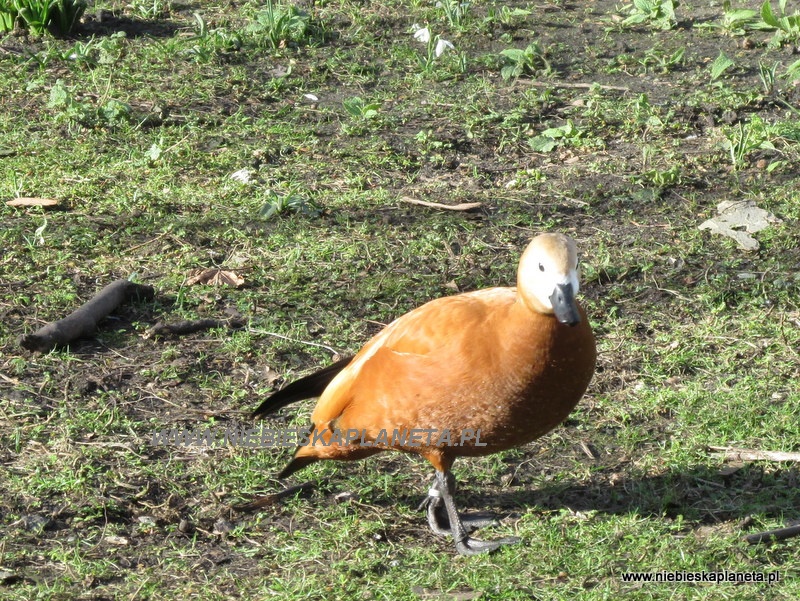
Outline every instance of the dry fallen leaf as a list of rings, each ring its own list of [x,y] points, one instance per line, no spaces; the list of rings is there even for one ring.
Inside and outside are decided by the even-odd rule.
[[[51,207],[59,205],[59,201],[54,199],[33,197],[20,197],[7,201],[6,200],[6,205],[14,207],[30,207],[34,206],[47,207]]]
[[[246,281],[234,272],[215,268],[211,268],[200,271],[187,280],[187,285],[204,284],[216,286],[227,285],[236,288],[241,287]]]
[[[129,540],[124,537],[114,535],[110,535],[103,538],[103,541],[111,545],[122,546],[126,546],[129,544]]]
[[[267,384],[271,385],[278,380],[281,379],[281,375],[275,370],[268,365],[264,371],[264,376]]]
[[[742,249],[753,251],[759,249],[759,242],[748,234],[763,230],[773,223],[778,223],[782,221],[769,212],[756,206],[753,201],[722,201],[717,208],[718,216],[703,222],[698,229],[708,229],[712,232],[727,236],[736,241]]]

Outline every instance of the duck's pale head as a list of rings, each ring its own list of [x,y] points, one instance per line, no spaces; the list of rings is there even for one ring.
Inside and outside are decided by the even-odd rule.
[[[572,326],[577,325],[581,319],[575,297],[579,290],[579,281],[577,263],[577,250],[575,242],[565,234],[547,233],[535,237],[524,252],[519,264],[517,288],[524,301],[534,310],[541,313],[554,315],[559,322]]]

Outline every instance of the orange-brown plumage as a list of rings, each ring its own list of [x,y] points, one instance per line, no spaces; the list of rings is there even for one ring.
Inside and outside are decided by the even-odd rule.
[[[332,378],[319,399],[311,418],[314,430],[328,443],[301,446],[282,476],[320,459],[350,460],[365,457],[390,448],[426,457],[443,479],[436,486],[447,503],[446,479],[455,457],[490,454],[525,444],[548,432],[564,420],[582,396],[592,376],[595,364],[595,342],[585,313],[574,300],[573,293],[578,291],[575,244],[564,235],[546,234],[535,238],[521,258],[516,288],[492,288],[434,300],[402,316],[374,337]],[[449,431],[452,442],[461,442],[461,432],[474,431],[480,438],[465,441],[464,445],[436,445],[437,434],[415,444],[362,445],[363,441],[376,442],[380,432],[420,430]],[[497,547],[469,538],[458,523],[452,529],[460,552],[476,552]],[[359,439],[348,444],[331,442],[332,432],[359,431]],[[265,415],[276,404],[267,398],[255,415]],[[433,500],[428,514],[437,509],[442,503]]]

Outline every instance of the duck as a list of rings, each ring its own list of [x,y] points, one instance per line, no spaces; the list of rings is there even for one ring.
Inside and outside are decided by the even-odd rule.
[[[262,402],[251,416],[258,420],[298,400],[318,397],[307,438],[277,478],[284,478],[320,460],[357,460],[392,449],[426,459],[434,469],[434,480],[420,508],[425,510],[433,533],[452,538],[459,555],[477,555],[520,541],[516,536],[484,541],[471,536],[474,531],[492,521],[458,514],[455,501],[456,481],[451,469],[456,458],[483,456],[518,447],[543,436],[564,421],[584,395],[596,368],[596,342],[585,310],[575,298],[579,291],[578,255],[575,240],[562,233],[542,233],[531,240],[519,259],[515,287],[492,287],[432,300],[394,320],[364,345],[359,352],[285,386]]]

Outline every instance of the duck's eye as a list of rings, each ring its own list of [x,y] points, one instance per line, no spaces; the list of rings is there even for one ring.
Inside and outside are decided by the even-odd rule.
[[[541,273],[545,271],[545,269],[542,263],[539,263],[538,267]]]

